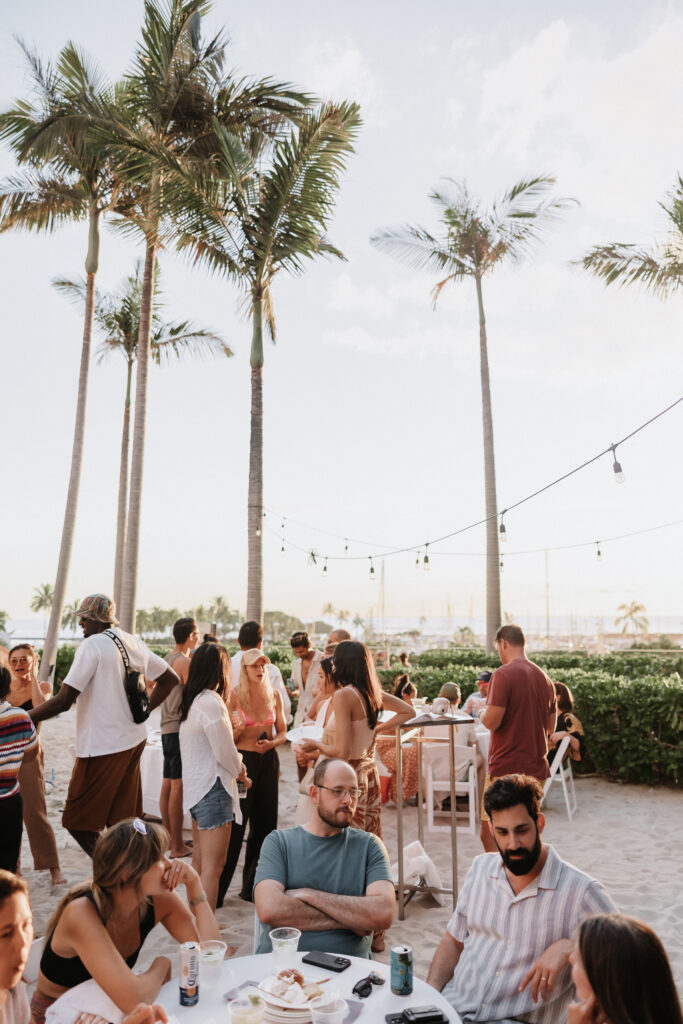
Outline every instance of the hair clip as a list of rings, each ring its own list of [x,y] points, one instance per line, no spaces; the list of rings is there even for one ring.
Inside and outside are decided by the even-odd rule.
[[[136,817],[133,821],[133,827],[135,831],[142,835],[147,836],[147,828],[145,823],[140,818]]]

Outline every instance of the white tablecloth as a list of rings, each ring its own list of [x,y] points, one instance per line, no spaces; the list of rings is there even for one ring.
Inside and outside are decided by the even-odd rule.
[[[448,1021],[461,1024],[461,1018],[443,996],[421,980],[414,978],[412,995],[407,997],[396,996],[391,993],[389,965],[356,957],[349,957],[352,967],[336,975],[317,967],[299,963],[299,967],[307,980],[333,977],[334,988],[339,992],[340,997],[355,1000],[352,989],[356,982],[374,970],[380,971],[386,979],[384,986],[374,986],[372,994],[363,1001],[363,1009],[357,1019],[365,1024],[383,1024],[386,1013],[399,1012],[410,1006],[436,1005],[441,1009]],[[249,981],[259,982],[276,971],[273,954],[265,954],[225,960],[223,972],[224,984],[216,991],[202,992],[200,976],[200,999],[195,1007],[183,1007],[179,1005],[178,980],[174,979],[163,986],[156,1001],[165,1007],[169,1016],[173,1015],[184,1024],[208,1024],[212,1019],[218,1024],[225,1024],[227,1013],[223,993]],[[298,953],[299,962],[304,954]]]
[[[163,775],[163,753],[161,743],[161,736],[159,732],[160,718],[159,709],[155,709],[148,720],[148,739],[140,761],[140,766],[143,796],[143,812],[154,817],[161,818],[159,799]],[[191,819],[188,812],[183,818],[183,829],[191,831]]]

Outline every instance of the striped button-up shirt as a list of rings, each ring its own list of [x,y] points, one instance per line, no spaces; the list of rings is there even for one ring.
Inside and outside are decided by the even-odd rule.
[[[561,860],[549,845],[546,862],[538,877],[517,895],[512,891],[499,853],[485,854],[475,858],[460,892],[456,909],[448,925],[448,933],[465,945],[452,978],[443,992],[467,1024],[471,1022],[526,1022],[530,1024],[555,1024],[566,1021],[567,1007],[573,992],[569,966],[558,976],[548,1002],[533,1003],[530,984],[520,994],[518,986],[541,954],[557,940],[571,938],[578,924],[592,914],[616,911],[615,905],[599,883],[573,866]]]

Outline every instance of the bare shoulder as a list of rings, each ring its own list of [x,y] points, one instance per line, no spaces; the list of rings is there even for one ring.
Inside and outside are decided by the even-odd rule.
[[[90,929],[94,927],[105,928],[103,923],[92,900],[84,895],[75,898],[68,902],[61,915],[58,926],[71,933],[80,931],[84,928]]]

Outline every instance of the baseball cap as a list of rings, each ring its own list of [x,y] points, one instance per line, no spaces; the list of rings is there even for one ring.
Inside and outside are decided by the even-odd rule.
[[[492,677],[492,673],[489,671],[482,671],[477,678],[478,681],[482,681],[489,682]]]

